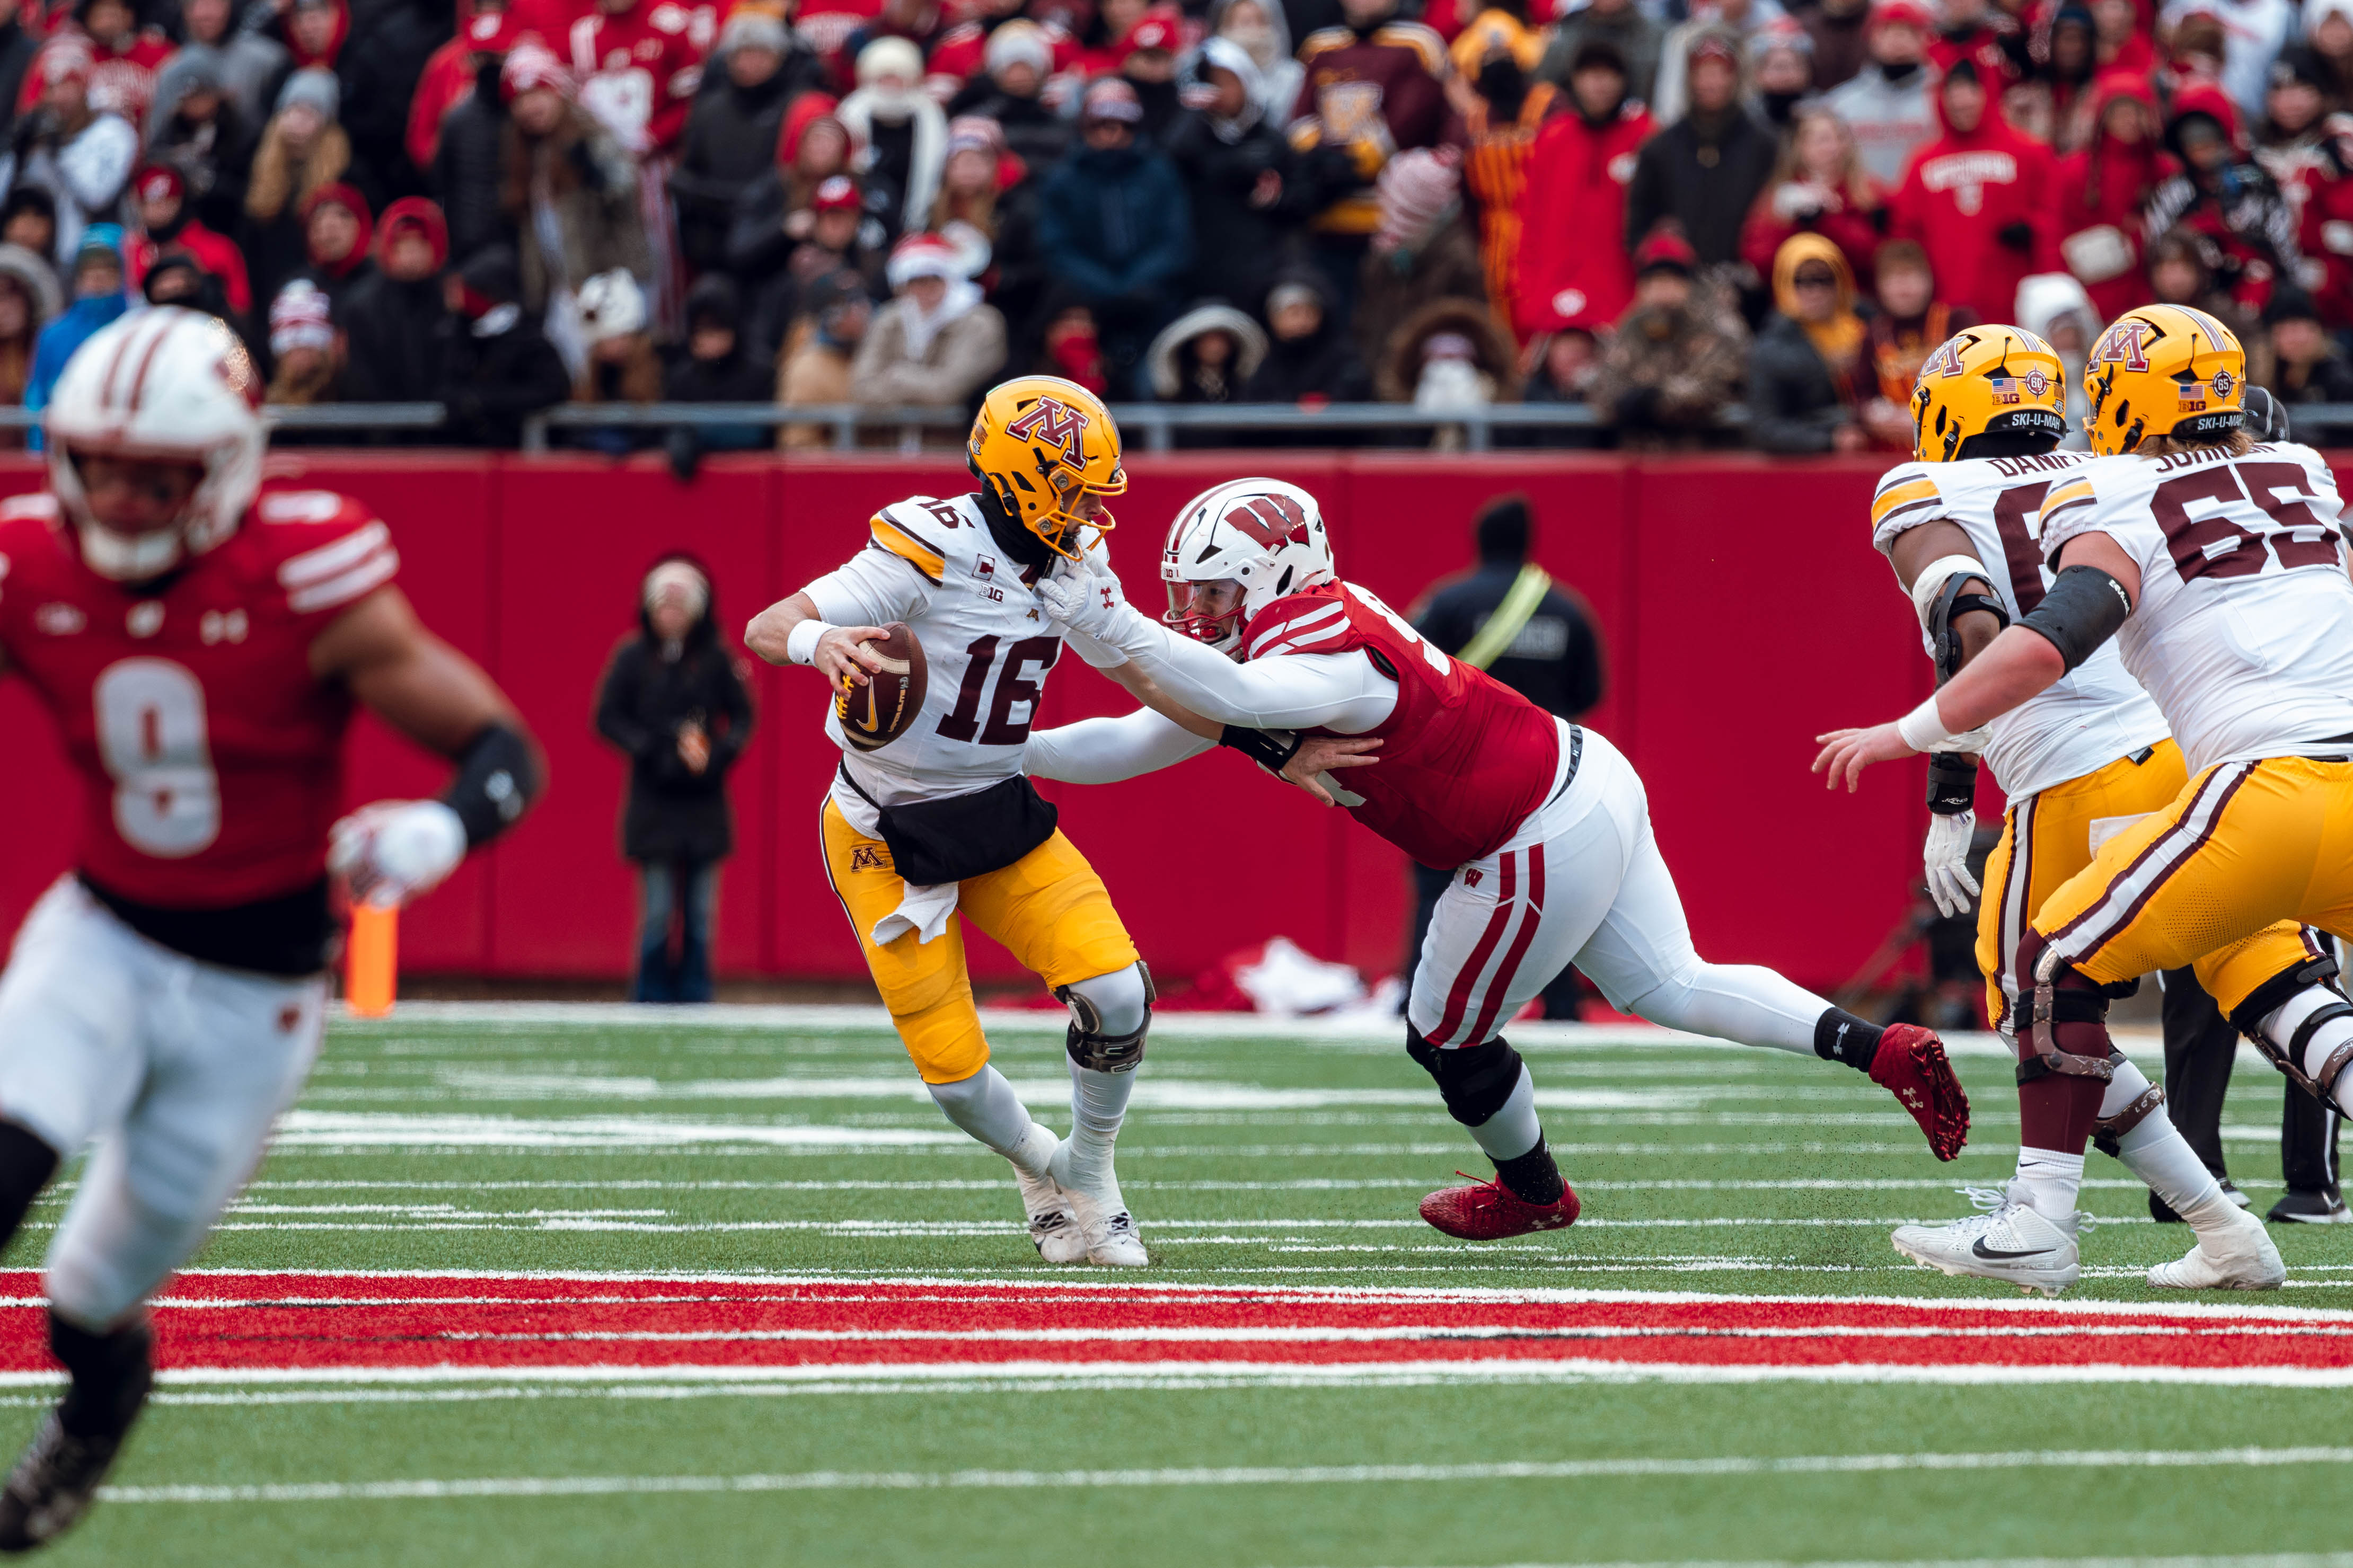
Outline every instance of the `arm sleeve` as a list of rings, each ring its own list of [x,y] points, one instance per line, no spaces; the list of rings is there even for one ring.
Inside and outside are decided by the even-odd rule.
[[[826,622],[838,625],[876,625],[911,621],[929,606],[930,586],[912,563],[878,548],[868,548],[836,570],[807,584],[801,591],[808,595]]]
[[[1240,665],[1202,645],[1178,637],[1131,610],[1108,641],[1130,657],[1170,695],[1194,711],[1220,723],[1260,729],[1328,728],[1339,733],[1356,734],[1378,726],[1395,708],[1396,688],[1362,652],[1281,655]]]
[[[1023,770],[1031,776],[1079,784],[1111,784],[1176,764],[1215,748],[1217,742],[1198,736],[1147,708],[1120,717],[1092,719],[1046,731],[1032,731],[1024,745]]]

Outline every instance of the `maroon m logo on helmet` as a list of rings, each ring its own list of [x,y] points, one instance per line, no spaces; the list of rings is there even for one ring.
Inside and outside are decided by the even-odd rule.
[[[1083,435],[1091,421],[1087,413],[1050,397],[1040,396],[1008,422],[1006,433],[1016,437],[1060,446],[1061,460],[1071,468],[1083,471],[1085,465],[1082,450]]]
[[[1271,552],[1290,542],[1305,542],[1308,537],[1307,521],[1303,508],[1293,499],[1274,494],[1251,498],[1229,510],[1221,520]]]

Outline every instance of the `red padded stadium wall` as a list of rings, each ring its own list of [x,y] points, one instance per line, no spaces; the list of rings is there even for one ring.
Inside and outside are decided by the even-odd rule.
[[[1917,770],[1886,770],[1853,799],[1827,796],[1805,771],[1818,730],[1896,712],[1928,689],[1910,618],[1862,527],[1876,461],[1298,454],[1250,460],[1323,496],[1345,574],[1404,610],[1433,579],[1469,564],[1471,517],[1493,494],[1524,489],[1535,503],[1540,560],[1590,604],[1609,647],[1609,696],[1589,721],[1627,751],[1645,776],[1658,836],[1681,884],[1701,950],[1718,961],[1768,963],[1818,986],[1842,982],[1905,912],[1921,817]],[[657,460],[288,453],[285,471],[368,500],[391,521],[404,554],[403,582],[429,624],[491,668],[531,720],[550,752],[554,788],[528,828],[422,902],[403,924],[403,963],[409,971],[611,979],[627,973],[633,908],[631,879],[617,851],[623,764],[590,724],[598,674],[632,620],[636,582],[663,551],[686,548],[710,563],[730,641],[751,613],[851,553],[872,508],[911,493],[967,488],[953,456],[719,459],[683,487]],[[1236,949],[1280,933],[1377,976],[1398,967],[1408,892],[1403,858],[1349,823],[1224,753],[1110,789],[1048,786],[1159,972],[1186,978]],[[824,695],[805,672],[756,668],[760,732],[733,782],[740,846],[723,879],[721,967],[728,974],[849,979],[862,970],[817,856],[815,814],[836,755],[816,731]],[[70,800],[49,725],[20,685],[0,681],[0,809],[10,847],[0,862],[0,929],[9,930],[70,853],[58,803]],[[1157,603],[1153,560],[1164,522],[1187,495],[1245,467],[1226,456],[1136,458],[1115,555],[1139,604]],[[427,793],[444,771],[367,721],[353,739],[355,799]],[[1124,695],[1072,659],[1049,689],[1042,723],[1121,710]],[[976,938],[975,968],[986,979],[1018,973],[1001,950]],[[21,459],[0,468],[0,496],[37,485],[38,469]]]

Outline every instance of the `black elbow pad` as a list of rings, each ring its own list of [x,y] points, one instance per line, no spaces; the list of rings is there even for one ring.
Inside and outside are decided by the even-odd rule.
[[[2121,583],[2095,566],[2073,565],[2063,568],[2040,605],[2019,623],[2047,639],[2062,656],[2065,669],[2071,673],[2117,632],[2132,609],[2132,601]]]
[[[469,849],[478,848],[500,836],[522,816],[543,786],[527,742],[512,726],[494,722],[477,735],[459,759],[459,773],[442,799],[458,816],[465,827]]]

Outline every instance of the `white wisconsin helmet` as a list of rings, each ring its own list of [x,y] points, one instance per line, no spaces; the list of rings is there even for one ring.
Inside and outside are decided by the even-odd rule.
[[[233,535],[252,502],[262,477],[267,434],[257,411],[263,386],[242,343],[219,318],[164,305],[136,311],[101,329],[77,351],[61,374],[43,420],[52,489],[79,534],[86,563],[104,577],[134,582],[156,577],[185,559],[215,549]],[[148,533],[126,534],[102,526],[92,515],[77,461],[92,456],[200,463],[205,474],[175,523]]]
[[[1327,530],[1316,499],[1301,487],[1271,479],[1249,478],[1218,485],[1187,501],[1172,523],[1161,561],[1161,576],[1168,587],[1169,609],[1163,620],[1177,631],[1212,647],[1229,651],[1238,648],[1244,626],[1267,605],[1290,594],[1335,580],[1335,574]],[[1232,580],[1242,587],[1240,603],[1220,616],[1196,607],[1196,584]]]

